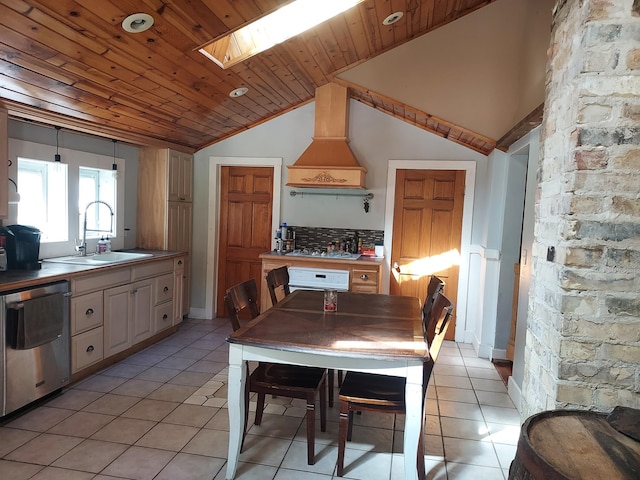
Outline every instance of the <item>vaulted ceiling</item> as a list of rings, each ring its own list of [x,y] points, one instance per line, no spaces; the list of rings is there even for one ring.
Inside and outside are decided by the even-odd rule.
[[[232,67],[223,70],[198,52],[198,48],[214,39],[235,30],[289,2],[282,0],[0,0],[0,101],[12,116],[60,126],[142,145],[164,145],[194,151],[243,131],[313,100],[316,88],[336,79],[336,75],[493,2],[489,0],[367,0],[344,13],[304,33]],[[486,154],[496,146],[495,141],[393,99],[348,83],[352,98]],[[142,33],[126,33],[120,25],[127,16],[138,12],[150,14],[155,19],[152,28]],[[385,27],[383,20],[397,10],[404,12],[403,20]],[[248,94],[237,98],[230,98],[228,93],[239,87],[248,87]]]

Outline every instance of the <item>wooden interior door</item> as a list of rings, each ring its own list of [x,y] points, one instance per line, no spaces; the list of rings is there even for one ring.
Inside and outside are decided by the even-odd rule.
[[[424,301],[430,276],[434,274],[445,281],[445,294],[455,305],[457,297],[465,175],[465,171],[433,170],[398,170],[396,178],[391,263],[390,294],[417,296]],[[455,309],[452,323],[446,335],[446,339],[451,340],[455,338]]]
[[[254,277],[259,289],[261,282],[261,262],[258,255],[271,250],[272,232],[273,167],[228,167],[222,166],[221,174],[220,226],[216,316],[225,316],[224,305],[224,293],[228,287]]]

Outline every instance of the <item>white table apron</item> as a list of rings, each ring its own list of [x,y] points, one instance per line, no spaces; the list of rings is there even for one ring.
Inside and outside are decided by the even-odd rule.
[[[240,451],[244,421],[244,394],[246,379],[245,361],[255,361],[290,364],[347,370],[406,377],[406,387],[405,396],[406,408],[404,438],[404,468],[406,480],[417,480],[416,457],[412,452],[417,452],[420,430],[420,425],[424,418],[423,405],[423,365],[421,360],[413,359],[399,360],[395,359],[383,360],[368,358],[362,358],[307,352],[303,353],[229,343],[228,406],[230,430],[228,460],[226,474],[226,480],[235,478]]]

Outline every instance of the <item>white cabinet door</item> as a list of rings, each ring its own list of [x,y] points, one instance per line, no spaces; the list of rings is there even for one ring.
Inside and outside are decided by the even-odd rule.
[[[129,327],[129,316],[131,297],[131,285],[121,285],[104,291],[104,357],[106,358],[128,348],[132,345],[132,339],[131,330]]]
[[[173,325],[176,325],[182,322],[183,318],[183,301],[185,278],[185,257],[180,257],[175,260],[174,265],[174,278],[173,301]]]
[[[130,321],[133,330],[132,335],[133,345],[150,337],[154,332],[154,328],[152,315],[153,303],[153,286],[154,282],[150,280],[145,280],[131,284],[131,298]]]

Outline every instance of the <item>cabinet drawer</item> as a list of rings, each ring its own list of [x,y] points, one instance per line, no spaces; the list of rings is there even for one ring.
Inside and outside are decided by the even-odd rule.
[[[84,368],[100,361],[104,358],[103,353],[103,327],[99,327],[94,329],[72,337],[71,345],[72,357],[72,373],[76,373]]]
[[[88,292],[102,289],[130,282],[131,278],[131,268],[124,268],[115,270],[114,270],[76,279],[72,279],[71,284],[71,289],[74,294],[82,294]]]
[[[154,305],[159,304],[172,299],[173,297],[174,281],[174,277],[173,273],[171,273],[154,279],[154,300],[153,298]]]
[[[178,257],[174,259],[174,270],[184,269],[185,263],[185,257]]]
[[[376,270],[372,270],[352,269],[351,286],[351,290],[354,291],[369,293],[376,293],[378,290],[378,273]]]
[[[167,302],[154,307],[153,313],[154,319],[154,333],[159,332],[173,325],[173,302]]]
[[[75,296],[71,297],[71,336],[91,329],[103,325],[103,291],[98,291],[93,293],[85,295]]]
[[[173,270],[173,258],[168,260],[158,261],[144,264],[138,266],[132,267],[132,271],[131,280],[134,281],[144,278],[160,275],[167,273],[171,273]]]
[[[377,286],[375,285],[359,285],[353,284],[351,290],[352,292],[361,293],[373,294],[378,293]]]

